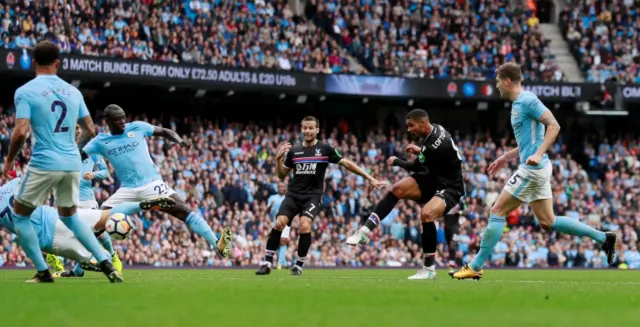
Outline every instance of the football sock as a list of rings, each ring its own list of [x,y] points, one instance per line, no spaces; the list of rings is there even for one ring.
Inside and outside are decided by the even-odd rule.
[[[600,244],[603,244],[606,240],[606,234],[591,227],[583,223],[578,220],[563,216],[557,216],[552,226],[552,229],[557,231],[563,233],[580,237],[587,236],[594,240]]]
[[[399,200],[392,192],[388,192],[383,198],[376,206],[372,214],[368,218],[364,225],[367,229],[364,231],[370,231],[379,225],[380,221],[386,218],[393,209]]]
[[[311,233],[303,233],[305,234],[300,234],[298,248],[298,253],[297,251],[298,256],[296,262],[296,266],[299,266],[301,269],[304,265],[309,249],[311,245]]]
[[[275,228],[271,230],[269,237],[267,241],[266,250],[264,261],[269,263],[272,264],[273,262],[273,258],[277,250],[280,243],[282,231],[278,231]]]
[[[110,235],[109,234],[105,232],[98,238],[100,242],[103,246],[109,253],[111,255],[113,255],[115,253]]]
[[[207,223],[202,217],[194,212],[190,212],[185,221],[189,228],[198,235],[206,239],[209,244],[214,247],[217,247],[218,238],[216,236],[209,225]]]
[[[281,245],[278,250],[278,265],[281,266],[285,266],[287,265],[286,254],[287,250],[287,246]]]
[[[434,261],[437,244],[437,230],[435,222],[422,222],[422,244],[424,259],[424,266],[429,267],[434,265]]]
[[[473,270],[477,271],[481,270],[484,264],[493,251],[493,249],[500,239],[503,233],[506,222],[505,218],[492,213],[490,216],[488,224],[481,241],[480,250],[468,266]]]
[[[110,214],[122,213],[123,214],[128,215],[132,215],[142,211],[140,207],[140,202],[124,202],[116,205],[111,209],[110,210]]]
[[[75,277],[83,277],[85,272],[84,270],[79,263],[76,263],[72,271]]]
[[[19,242],[27,255],[31,260],[37,270],[42,271],[48,270],[47,264],[43,256],[40,248],[38,236],[30,220],[30,216],[24,216],[11,212],[11,214],[15,229],[19,239]]]
[[[91,228],[84,223],[78,216],[76,211],[72,216],[66,217],[60,216],[61,221],[72,231],[80,243],[95,256],[98,262],[102,262],[106,260],[110,261],[110,257],[102,248],[100,244],[94,234]]]

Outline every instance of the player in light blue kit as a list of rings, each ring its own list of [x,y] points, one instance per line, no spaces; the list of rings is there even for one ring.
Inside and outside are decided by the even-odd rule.
[[[56,276],[61,277],[81,277],[85,274],[81,266],[94,271],[100,271],[100,267],[92,263],[92,255],[78,240],[73,233],[61,221],[55,208],[47,206],[39,206],[30,216],[29,221],[39,238],[39,248],[48,254],[62,256],[73,259],[79,263],[72,271],[60,271]],[[141,202],[130,202],[122,203],[109,210],[89,209],[78,209],[78,216],[86,225],[96,228],[104,228],[107,219],[113,214],[120,213],[127,215],[131,215],[147,208],[155,207],[168,208],[175,204],[173,199],[163,197],[152,200]],[[19,189],[20,178],[15,178],[0,188],[0,227],[5,228],[14,233],[17,232],[11,214],[12,209],[15,199],[15,192]]]
[[[499,197],[491,208],[489,221],[481,242],[480,251],[470,263],[459,270],[450,272],[451,277],[459,279],[481,279],[483,274],[482,267],[493,251],[494,247],[500,239],[506,223],[505,217],[524,202],[528,203],[543,229],[582,237],[586,236],[599,243],[606,253],[609,265],[613,263],[616,251],[617,237],[614,232],[602,232],[569,217],[555,216],[553,209],[553,197],[551,188],[552,166],[546,154],[547,149],[552,145],[559,133],[560,127],[552,113],[532,92],[524,91],[521,85],[522,75],[519,65],[512,63],[507,63],[500,66],[497,71],[497,87],[502,97],[512,101],[511,121],[518,147],[504,154],[488,167],[488,173],[493,176],[510,161],[519,157],[519,168],[508,181]]]
[[[109,171],[106,163],[102,157],[98,155],[94,155],[86,158],[82,161],[82,167],[80,184],[78,209],[98,209],[98,204],[96,200],[92,182],[95,180],[101,180],[109,177]],[[114,250],[111,238],[108,233],[102,233],[98,238],[106,250],[110,253],[114,267],[122,274],[123,265],[116,251]],[[64,270],[64,266],[61,260],[55,255],[51,254],[47,254],[46,259],[47,263],[57,272]],[[76,129],[76,138],[81,138],[80,129]]]
[[[191,230],[207,240],[210,245],[224,257],[229,256],[231,249],[231,231],[225,227],[222,236],[219,240],[203,217],[188,207],[178,194],[164,183],[150,155],[146,140],[147,137],[156,136],[164,137],[188,149],[192,145],[187,141],[183,140],[178,134],[169,129],[151,125],[145,122],[138,121],[126,123],[126,116],[124,111],[121,107],[112,104],[106,107],[104,113],[110,132],[100,134],[88,143],[83,149],[83,158],[93,155],[100,155],[110,162],[121,183],[121,187],[103,204],[103,208],[110,208],[120,203],[125,202],[148,200],[161,196],[170,197],[175,200],[176,204],[173,208],[163,211],[187,223]]]
[[[28,219],[34,210],[45,203],[51,193],[55,192],[56,204],[61,220],[75,234],[78,239],[98,260],[103,271],[111,282],[123,282],[122,275],[113,267],[109,256],[105,254],[90,228],[79,219],[76,212],[76,206],[78,202],[81,165],[80,154],[75,136],[76,127],[78,123],[83,131],[79,144],[84,144],[95,134],[92,120],[80,91],[57,76],[60,52],[56,45],[48,41],[42,41],[36,45],[33,53],[36,77],[18,89],[15,94],[16,121],[8,153],[3,168],[3,173],[6,177],[13,170],[15,158],[25,142],[27,135],[31,129],[33,146],[31,159],[27,167],[27,171],[18,188],[14,203],[12,218],[23,249],[35,266],[38,272],[29,282],[53,282],[52,276],[40,251],[38,237]]]
[[[278,184],[278,193],[270,196],[267,201],[268,210],[275,223],[276,218],[281,204],[285,198],[286,190],[286,185],[282,182]],[[281,267],[287,265],[286,254],[290,236],[290,226],[286,226],[283,230],[281,235],[280,246],[278,250],[278,260],[277,269],[281,269]]]

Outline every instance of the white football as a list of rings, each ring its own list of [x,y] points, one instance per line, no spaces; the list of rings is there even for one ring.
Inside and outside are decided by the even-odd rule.
[[[105,225],[105,230],[113,239],[117,240],[121,240],[128,239],[135,229],[135,225],[132,219],[128,216],[124,214],[120,213],[115,213],[110,216],[107,221]]]

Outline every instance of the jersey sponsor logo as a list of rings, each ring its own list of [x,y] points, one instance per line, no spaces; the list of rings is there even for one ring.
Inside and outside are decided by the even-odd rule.
[[[295,174],[298,175],[312,175],[316,174],[317,164],[318,163],[300,163],[296,164]]]
[[[131,143],[116,147],[117,148],[108,149],[107,154],[110,156],[117,156],[128,153],[133,151],[138,147],[140,143],[136,141],[134,141]]]

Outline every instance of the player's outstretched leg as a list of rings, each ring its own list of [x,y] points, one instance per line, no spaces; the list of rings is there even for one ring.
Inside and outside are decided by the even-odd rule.
[[[365,244],[369,241],[367,235],[384,219],[385,219],[395,206],[400,199],[404,199],[419,200],[421,197],[420,189],[414,177],[406,177],[392,185],[390,190],[376,206],[371,214],[365,222],[363,226],[359,229],[351,236],[347,238],[346,243],[353,246],[360,244]]]
[[[299,228],[300,232],[298,244],[297,258],[295,264],[290,272],[294,276],[301,276],[303,267],[307,258],[307,255],[311,245],[311,219],[305,216],[301,216]]]
[[[54,281],[43,256],[40,248],[38,236],[30,220],[30,214],[26,215],[22,215],[11,211],[12,220],[13,220],[16,232],[20,244],[27,255],[33,263],[37,271],[36,275],[31,279],[26,281],[30,283],[49,283]],[[19,212],[30,211],[31,209],[25,207],[15,201],[13,209]]]
[[[204,218],[188,207],[176,193],[170,196],[175,201],[175,206],[172,208],[164,208],[160,207],[159,209],[185,222],[194,233],[206,239],[210,246],[214,248],[221,256],[225,258],[229,256],[231,252],[231,246],[232,236],[231,231],[225,227],[219,240]]]
[[[273,258],[275,255],[281,240],[282,232],[289,221],[289,217],[281,215],[276,218],[276,222],[274,226],[271,231],[266,244],[266,248],[265,255],[262,261],[261,261],[259,269],[254,273],[257,275],[266,275],[270,274],[273,263]]]
[[[599,231],[579,221],[579,220],[564,216],[555,216],[553,209],[553,199],[544,199],[535,201],[530,203],[531,208],[540,223],[541,227],[546,230],[554,230],[566,234],[582,237],[586,236],[599,243],[606,254],[609,266],[614,263],[617,245],[617,236],[615,232],[606,232]]]

